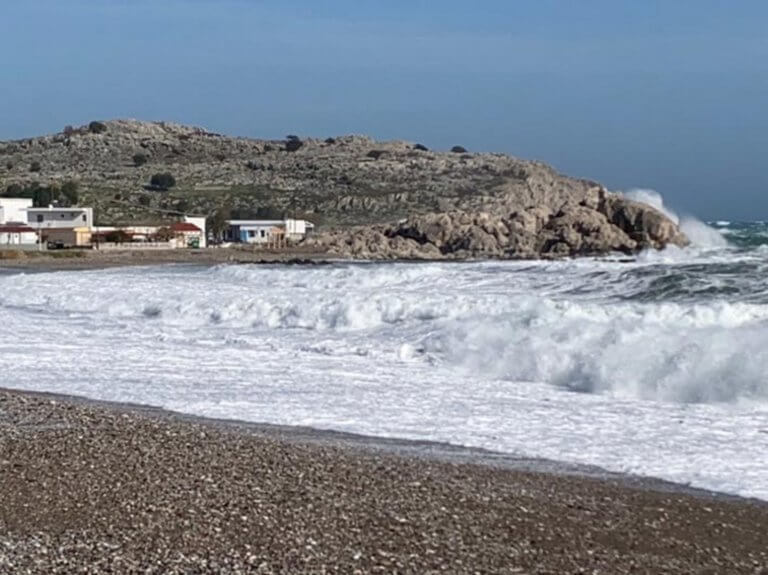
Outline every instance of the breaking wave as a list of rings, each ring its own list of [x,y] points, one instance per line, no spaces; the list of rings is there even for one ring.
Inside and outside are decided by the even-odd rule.
[[[728,246],[728,242],[719,231],[690,215],[680,216],[664,204],[663,196],[654,190],[648,189],[633,189],[624,192],[625,197],[650,206],[663,213],[678,225],[695,247],[702,248],[723,248]]]
[[[450,325],[445,330],[429,335],[423,342],[424,351],[464,370],[465,374],[480,374],[512,381],[543,382],[583,393],[608,393],[621,397],[689,403],[702,403],[768,399],[768,313],[764,307],[745,304],[714,304],[689,306],[676,304],[648,305],[628,304],[608,308],[604,306],[533,300],[518,311],[491,318],[475,317]]]
[[[309,267],[232,266],[161,273],[151,269],[4,277],[0,297],[0,311],[24,315],[29,322],[56,321],[65,329],[156,338],[163,341],[251,343],[269,338],[290,347],[295,339],[303,341],[301,349],[319,349],[313,340],[322,337],[324,354],[353,347],[383,357],[398,357],[459,371],[468,382],[475,378],[536,382],[579,392],[685,403],[729,402],[743,400],[766,401],[768,393],[768,257],[751,251],[748,255],[698,256],[671,263],[643,258],[632,264],[598,260],[448,264],[376,264]],[[91,289],[97,276],[99,289]],[[63,280],[71,287],[61,291]]]

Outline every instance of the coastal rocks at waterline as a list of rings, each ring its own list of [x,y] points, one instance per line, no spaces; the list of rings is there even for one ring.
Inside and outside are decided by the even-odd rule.
[[[591,190],[578,203],[569,202],[556,209],[544,201],[526,208],[518,206],[505,213],[500,209],[496,211],[430,213],[412,217],[390,225],[359,226],[331,231],[311,237],[304,243],[340,257],[371,259],[460,259],[470,257],[482,257],[518,259],[567,257],[604,254],[612,252],[633,253],[649,248],[660,249],[668,245],[685,246],[688,241],[674,222],[656,209],[598,188]]]

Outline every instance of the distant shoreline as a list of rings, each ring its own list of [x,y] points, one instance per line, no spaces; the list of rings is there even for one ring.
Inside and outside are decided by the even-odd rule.
[[[0,269],[43,271],[90,270],[119,267],[160,265],[165,264],[196,264],[207,265],[230,264],[258,264],[281,263],[292,264],[309,263],[329,263],[333,259],[323,252],[298,249],[285,249],[280,251],[262,250],[250,250],[234,248],[205,248],[200,249],[134,250],[70,250],[34,252],[0,249]]]

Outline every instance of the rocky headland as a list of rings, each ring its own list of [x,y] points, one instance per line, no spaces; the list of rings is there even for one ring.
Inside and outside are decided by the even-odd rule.
[[[687,241],[674,222],[655,209],[610,192],[595,182],[563,176],[547,165],[502,154],[470,153],[460,146],[444,152],[429,151],[424,145],[402,141],[378,142],[363,135],[311,140],[288,135],[285,140],[262,140],[228,137],[198,128],[163,122],[154,123],[117,119],[76,128],[67,127],[61,133],[23,140],[0,142],[0,193],[9,194],[32,185],[62,186],[67,182],[77,182],[81,204],[95,206],[99,224],[156,223],[179,213],[241,217],[303,217],[317,224],[318,233],[307,241],[307,247],[340,257],[430,259],[480,257],[527,258],[591,255],[617,251],[627,253],[674,244],[683,246]],[[163,190],[149,185],[154,174],[171,174],[176,184]]]

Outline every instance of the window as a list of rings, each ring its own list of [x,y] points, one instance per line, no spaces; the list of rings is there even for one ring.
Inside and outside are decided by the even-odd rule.
[[[263,239],[265,236],[265,231],[263,228],[261,231],[260,229],[260,234]]]
[[[42,223],[44,219],[44,216],[42,214],[38,214],[36,217],[38,223]]]
[[[255,237],[255,232],[252,230],[248,230],[248,237],[251,238]]]
[[[86,222],[87,221],[87,217],[86,214],[83,214],[82,217],[82,221]]]
[[[63,219],[65,216],[65,214],[63,213],[59,215],[61,216],[60,217]]]

